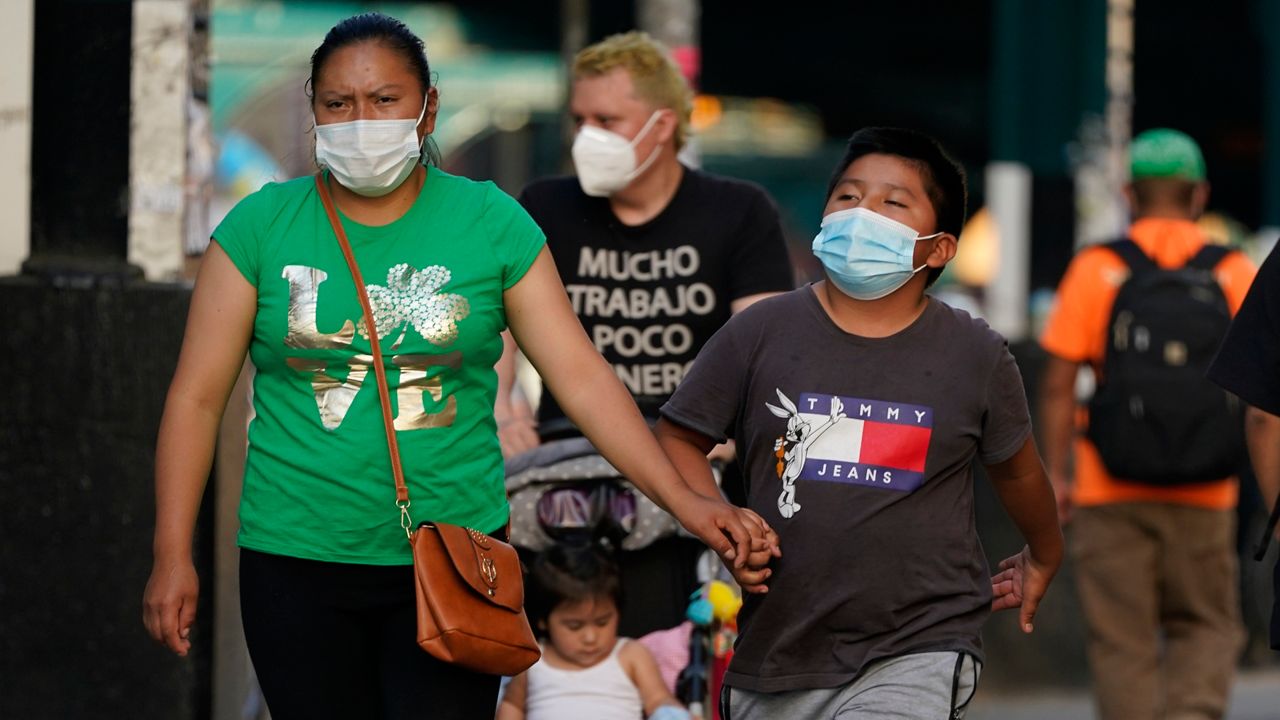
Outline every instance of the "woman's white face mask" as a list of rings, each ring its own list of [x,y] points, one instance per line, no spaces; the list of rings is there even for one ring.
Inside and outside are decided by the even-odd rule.
[[[366,197],[378,197],[388,194],[396,188],[409,176],[420,159],[422,142],[417,135],[417,128],[425,114],[429,99],[428,95],[417,119],[371,120],[359,120],[321,125],[316,123],[316,160],[319,167],[328,168],[339,183],[353,192]]]
[[[579,182],[585,194],[595,197],[609,196],[623,189],[653,163],[660,151],[660,147],[656,146],[645,161],[637,167],[634,148],[652,128],[661,111],[655,110],[635,138],[629,141],[625,137],[598,127],[583,125],[577,133],[571,151]]]

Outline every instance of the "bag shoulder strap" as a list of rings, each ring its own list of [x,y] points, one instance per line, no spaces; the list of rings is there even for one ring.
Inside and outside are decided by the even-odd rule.
[[[316,173],[315,180],[317,191],[351,274],[363,313],[367,333],[370,339],[371,351],[393,475],[396,489],[396,506],[400,509],[402,527],[409,536],[412,525],[408,512],[410,504],[407,486],[404,476],[390,404],[388,385],[380,345],[380,339],[364,282],[322,173]]]

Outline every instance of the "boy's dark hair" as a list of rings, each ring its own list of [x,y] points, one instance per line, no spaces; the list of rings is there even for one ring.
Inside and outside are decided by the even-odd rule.
[[[622,592],[620,575],[617,565],[611,556],[598,544],[580,544],[556,543],[538,555],[529,573],[529,582],[526,589],[525,608],[535,632],[542,638],[546,635],[546,621],[550,613],[562,602],[579,602],[602,597],[611,599],[620,611],[622,607]]]
[[[933,231],[922,231],[926,235],[932,232],[947,232],[958,238],[965,222],[967,201],[966,176],[964,169],[942,146],[936,139],[924,133],[907,129],[888,127],[869,127],[858,130],[850,137],[844,155],[836,167],[828,184],[826,197],[829,198],[848,167],[859,158],[872,154],[886,154],[902,158],[918,170],[926,192],[935,212],[937,224]],[[930,268],[927,285],[932,284],[942,272],[942,268]]]

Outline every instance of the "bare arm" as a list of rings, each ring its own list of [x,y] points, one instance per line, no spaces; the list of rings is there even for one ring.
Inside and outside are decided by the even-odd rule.
[[[1280,418],[1256,407],[1250,406],[1246,414],[1246,431],[1249,453],[1260,491],[1269,511],[1273,509],[1280,491]]]
[[[628,641],[619,654],[619,660],[630,678],[639,691],[645,717],[650,716],[660,707],[669,705],[679,707],[683,707],[667,688],[656,662],[649,650],[639,641]]]
[[[714,441],[705,435],[662,418],[658,421],[655,431],[659,444],[686,482],[698,493],[711,497],[721,497],[719,489],[714,480],[706,452],[714,445]],[[745,592],[764,593],[769,590],[764,583],[773,572],[766,567],[771,557],[781,557],[777,535],[759,515],[745,508],[738,508],[741,513],[749,513],[747,520],[756,523],[764,531],[768,546],[754,545],[746,563],[741,567],[729,567],[736,580]]]
[[[758,529],[748,530],[731,505],[696,493],[682,480],[662,451],[627,390],[588,339],[565,294],[549,252],[545,247],[526,275],[503,295],[511,332],[567,415],[579,426],[601,454],[654,502],[671,513],[688,529],[721,555],[741,564],[749,552],[752,534],[761,535]]]
[[[221,248],[214,242],[204,257],[194,290],[178,364],[168,392],[157,441],[156,458],[156,522],[153,569],[144,594],[144,622],[152,636],[181,656],[190,648],[188,633],[195,616],[198,584],[191,553],[195,520],[211,466],[218,426],[229,396],[242,366],[252,330],[257,300],[256,289],[245,280]]]
[[[495,720],[524,720],[526,713],[527,683],[527,671],[514,677],[506,686],[496,713]]]
[[[1071,495],[1073,483],[1070,467],[1076,407],[1075,394],[1075,385],[1079,364],[1050,354],[1044,367],[1040,389],[1039,423],[1044,450],[1044,459],[1056,498],[1059,522],[1065,524],[1069,521],[1072,508]]]
[[[1026,632],[1032,632],[1034,616],[1040,601],[1062,561],[1064,550],[1062,531],[1056,516],[1054,495],[1032,438],[1028,439],[1010,459],[987,467],[994,488],[1001,502],[1027,543],[1022,552],[999,563],[1002,572],[993,578],[993,610],[1020,607],[1020,627]]]
[[[517,345],[509,330],[502,333],[503,352],[495,367],[498,383],[494,409],[500,443],[505,459],[538,446],[540,442],[536,429],[536,422],[525,398],[515,392],[516,364]]]

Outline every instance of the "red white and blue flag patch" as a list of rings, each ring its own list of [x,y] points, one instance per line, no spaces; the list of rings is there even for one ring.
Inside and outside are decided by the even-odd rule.
[[[924,482],[926,463],[933,425],[933,409],[925,406],[814,393],[800,394],[797,410],[801,422],[821,431],[804,449],[803,460],[797,479],[853,484],[903,492],[912,492]]]

